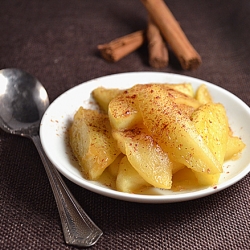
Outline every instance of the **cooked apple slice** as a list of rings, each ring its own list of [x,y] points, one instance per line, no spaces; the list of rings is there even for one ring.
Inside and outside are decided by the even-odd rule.
[[[155,187],[159,188],[170,189],[172,182],[172,164],[169,159],[167,153],[163,152],[159,145],[154,141],[152,137],[148,135],[147,131],[143,128],[136,127],[136,128],[130,130],[122,131],[113,131],[113,137],[118,141],[118,145],[123,153],[127,156],[128,160],[135,169],[144,180]]]
[[[198,132],[202,137],[205,142],[209,148],[221,165],[223,164],[227,148],[228,137],[229,133],[229,127],[228,120],[224,106],[222,104],[209,102],[198,109],[192,114],[191,118]],[[201,185],[209,186],[216,185],[218,182],[220,177],[220,173],[216,174],[201,173],[194,171],[196,177]]]
[[[167,152],[172,161],[179,162],[198,172],[204,172],[212,174],[221,173],[222,171],[222,166],[211,151],[196,129],[193,123],[185,112],[180,107],[169,94],[169,90],[159,85],[153,85],[149,87],[142,89],[138,95],[138,105],[140,109],[144,124],[147,128],[153,137],[164,151]]]
[[[194,91],[191,83],[185,83],[171,84],[165,83],[167,84],[162,84],[168,87],[178,91],[188,96],[188,97],[192,97],[193,99],[194,95]]]
[[[227,147],[227,144],[229,132],[229,125],[227,116],[226,111],[223,105],[219,103],[210,103],[203,105],[192,114],[191,119],[196,129],[215,156],[220,163],[223,164]]]
[[[225,161],[230,160],[238,159],[237,158],[238,156],[242,151],[245,147],[246,146],[245,144],[239,137],[235,136],[233,136],[230,132],[229,134],[227,145],[227,147],[225,155]]]
[[[140,188],[151,186],[149,183],[144,180],[130,163],[128,160],[127,156],[124,156],[120,162],[119,164],[118,173],[116,181],[116,186],[117,190],[122,192],[133,193],[137,192]]]
[[[102,173],[115,159],[120,153],[115,140],[112,136],[110,123],[107,115],[102,114],[95,110],[88,110],[80,107],[76,113],[74,117],[72,125],[69,130],[69,136],[71,148],[87,178],[91,180],[95,180],[99,178]]]
[[[196,189],[200,187],[200,185],[194,173],[190,168],[184,167],[173,175],[172,182],[173,180],[172,186],[172,190],[175,191],[179,191]]]
[[[108,106],[111,100],[114,98],[123,91],[117,88],[114,88],[110,89],[102,87],[98,87],[92,91],[92,95],[95,100],[97,103],[105,113],[108,113]]]
[[[208,103],[213,102],[212,97],[209,91],[208,90],[207,86],[205,84],[201,84],[196,91],[195,96],[195,97],[201,104],[205,104]]]
[[[132,128],[135,125],[141,123],[142,119],[141,115],[138,109],[136,100],[137,98],[138,93],[141,89],[145,87],[145,85],[142,85],[138,84],[131,88],[118,95],[118,96],[111,100],[109,104],[109,106],[108,113],[111,125],[114,129],[119,130],[123,130]]]

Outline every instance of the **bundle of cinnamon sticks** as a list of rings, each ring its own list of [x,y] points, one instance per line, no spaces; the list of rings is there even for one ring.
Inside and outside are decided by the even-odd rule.
[[[116,39],[106,44],[98,45],[98,48],[103,58],[110,62],[114,62],[118,61],[141,46],[147,41],[148,45],[149,59],[149,64],[155,68],[162,68],[167,66],[169,61],[168,48],[169,48],[173,51],[180,63],[181,67],[185,70],[192,70],[198,68],[201,63],[201,58],[188,39],[170,10],[163,0],[141,0],[142,3],[148,11],[148,22],[146,30],[140,30]]]

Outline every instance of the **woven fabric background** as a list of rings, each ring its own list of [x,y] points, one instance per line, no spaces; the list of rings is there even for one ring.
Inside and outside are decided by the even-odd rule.
[[[174,56],[170,54],[170,63],[168,67],[158,70],[151,68],[148,64],[147,46],[143,46],[138,50],[116,63],[108,63],[101,58],[97,50],[97,45],[146,27],[147,21],[147,13],[139,0],[116,1],[112,0],[31,0],[1,0],[0,7],[0,68],[19,67],[35,75],[45,86],[52,101],[67,90],[83,82],[101,76],[124,72],[145,71],[155,71],[176,73],[196,77],[213,83],[230,91],[250,106],[250,31],[250,0],[195,0],[183,1],[165,0],[189,39],[201,56],[204,63],[195,71],[183,71]],[[65,179],[67,185],[80,204],[105,233],[92,249],[250,249],[250,174],[239,182],[226,190],[201,199],[176,204],[138,204],[107,198],[84,189]],[[0,249],[75,249],[73,247],[65,245],[55,201],[39,156],[33,144],[30,140],[5,133],[1,129],[0,134]]]

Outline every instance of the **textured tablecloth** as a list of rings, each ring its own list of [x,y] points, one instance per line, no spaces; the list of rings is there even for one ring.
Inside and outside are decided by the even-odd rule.
[[[148,52],[145,46],[116,63],[109,63],[102,59],[97,50],[97,45],[140,29],[145,29],[147,21],[147,13],[139,0],[118,1],[114,0],[0,0],[0,68],[18,67],[35,75],[45,85],[51,101],[67,90],[81,83],[94,78],[115,73],[141,71],[156,71],[182,74],[203,79],[229,90],[249,105],[250,101],[250,75],[249,71],[250,57],[250,0],[212,0],[166,1],[189,39],[202,57],[203,63],[196,71],[185,71],[181,69],[175,58],[171,55],[169,67],[159,70],[154,69],[148,65]],[[108,198],[91,192],[80,187],[64,178],[67,185],[75,197],[90,216],[103,231],[103,235],[92,249],[250,249],[250,174],[228,189],[207,197],[187,202],[171,204],[137,204]],[[0,249],[75,249],[64,243],[57,207],[45,172],[38,154],[33,144],[29,139],[7,134],[1,130],[0,135]]]

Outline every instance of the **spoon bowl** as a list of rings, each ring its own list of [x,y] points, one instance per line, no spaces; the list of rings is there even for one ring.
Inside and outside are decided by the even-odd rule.
[[[0,124],[1,128],[7,132],[14,134],[18,134],[24,136],[29,137],[38,133],[39,128],[41,119],[45,111],[49,105],[49,99],[46,91],[40,82],[35,78],[26,72],[18,69],[2,69],[0,75],[0,120],[1,118]]]
[[[19,69],[2,69],[0,72],[0,128],[9,133],[27,137],[33,141],[38,151],[46,171],[57,205],[59,213],[61,219],[62,227],[66,243],[72,245],[80,247],[88,247],[94,245],[102,235],[102,232],[88,216],[77,202],[65,184],[60,175],[47,157],[43,149],[40,141],[39,132],[40,123],[44,113],[49,105],[49,99],[46,91],[40,82],[34,77],[28,73]]]

